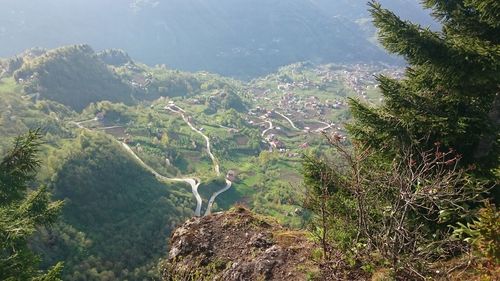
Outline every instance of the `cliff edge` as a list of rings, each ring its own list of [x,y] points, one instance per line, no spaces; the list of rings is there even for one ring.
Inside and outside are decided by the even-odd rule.
[[[307,239],[305,232],[288,230],[277,223],[252,213],[243,207],[237,207],[225,213],[215,213],[209,216],[192,218],[183,225],[175,230],[172,236],[169,257],[161,266],[163,280],[291,280],[308,280],[307,276],[317,271],[316,266],[312,263],[311,252],[314,248],[313,243]]]

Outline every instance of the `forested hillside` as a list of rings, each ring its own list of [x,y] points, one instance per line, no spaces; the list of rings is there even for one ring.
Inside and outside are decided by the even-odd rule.
[[[75,141],[67,142],[56,151],[51,152],[46,163],[54,169],[48,182],[54,197],[65,202],[61,220],[52,231],[42,231],[34,245],[42,254],[45,264],[49,265],[59,260],[65,260],[64,280],[136,280],[144,278],[154,278],[157,273],[154,269],[159,258],[163,256],[167,248],[166,240],[174,227],[192,214],[191,205],[191,198],[185,191],[185,187],[178,184],[167,184],[159,182],[132,159],[117,142],[103,135],[96,135],[83,131]]]
[[[104,280],[154,278],[158,275],[156,265],[167,249],[167,239],[172,229],[186,218],[192,216],[192,198],[184,184],[161,182],[137,163],[113,138],[102,133],[79,129],[72,122],[82,118],[74,109],[58,102],[67,100],[65,94],[69,93],[73,101],[83,102],[77,106],[87,106],[91,101],[86,96],[88,90],[96,85],[110,91],[109,84],[118,83],[128,89],[133,87],[126,84],[86,46],[73,46],[50,51],[34,50],[16,58],[3,61],[21,61],[8,73],[3,73],[0,83],[0,151],[2,156],[6,154],[16,136],[25,133],[30,129],[39,128],[41,137],[40,158],[41,167],[37,169],[37,181],[46,186],[54,196],[65,202],[58,223],[40,229],[30,242],[31,248],[43,258],[42,268],[47,268],[64,259],[65,264],[62,274],[63,280]],[[15,79],[14,75],[29,69],[43,72],[43,78],[35,81],[46,86],[40,95],[32,94],[26,80]],[[116,51],[99,56],[110,63],[120,61]],[[106,110],[108,119],[113,122],[120,116],[117,110],[114,116],[111,108],[98,106],[99,110]],[[74,87],[74,83],[82,78],[90,78],[89,84],[81,83]],[[104,92],[92,97],[98,100],[109,98]],[[81,72],[86,72],[88,76],[80,76]]]
[[[373,26],[363,4],[351,1],[266,0],[209,0],[73,1],[49,0],[42,3],[22,0],[5,3],[7,11],[0,9],[0,39],[16,37],[9,47],[16,49],[28,37],[44,46],[57,45],[55,49],[32,48],[0,62],[0,239],[0,279],[57,281],[64,280],[212,280],[216,275],[231,280],[261,279],[354,280],[439,280],[443,278],[488,280],[498,275],[500,250],[497,200],[499,171],[498,87],[499,79],[498,14],[499,4],[489,0],[424,1],[444,29],[427,28],[428,17],[410,0],[392,1],[391,9],[404,10],[403,17],[424,22],[424,26],[409,23],[374,1],[369,3]],[[408,60],[407,67],[395,62],[375,41],[375,26],[385,49]],[[98,42],[94,45],[58,46],[58,39]],[[48,34],[37,33],[32,23],[43,22]],[[172,68],[209,69],[232,77],[203,71],[191,72]],[[134,59],[138,53],[144,57],[151,66]],[[121,49],[103,49],[109,45],[127,49],[132,55]],[[166,241],[179,225],[171,245]],[[49,28],[64,18],[65,25]],[[18,34],[9,33],[13,24]],[[228,215],[220,214],[236,206]]]
[[[57,49],[46,52],[39,56],[32,58],[25,56],[22,57],[23,62],[21,67],[14,72],[14,77],[18,83],[22,85],[26,94],[33,95],[58,102],[78,111],[82,109],[92,102],[103,100],[108,100],[116,102],[125,102],[130,103],[132,100],[133,88],[123,82],[103,61],[99,60],[93,50],[87,45],[76,45]]]
[[[5,152],[5,151],[14,137],[26,132],[30,129],[37,128],[43,128],[44,133],[48,135],[55,135],[59,137],[66,137],[71,136],[71,132],[66,128],[58,116],[64,116],[69,117],[75,114],[72,110],[58,103],[47,100],[35,102],[27,96],[25,96],[21,85],[17,84],[12,77],[4,79],[0,79],[0,136],[0,151]],[[45,141],[51,141],[51,138]]]

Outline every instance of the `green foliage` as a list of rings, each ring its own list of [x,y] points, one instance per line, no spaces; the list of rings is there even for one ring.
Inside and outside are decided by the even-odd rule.
[[[190,73],[182,72],[175,70],[169,70],[161,68],[162,69],[155,69],[153,73],[155,78],[149,88],[149,93],[156,96],[169,97],[189,96],[199,92],[201,87],[202,82],[198,78],[197,76]]]
[[[125,124],[129,122],[131,118],[131,109],[122,103],[112,103],[108,101],[103,101],[95,104],[91,103],[88,107],[83,110],[83,115],[95,116],[100,113],[103,116],[102,121],[106,123],[113,124]]]
[[[25,135],[17,138],[12,149],[4,157],[0,163],[0,280],[59,280],[59,274],[62,268],[61,262],[45,273],[39,270],[39,258],[28,248],[28,242],[38,227],[49,226],[55,222],[62,206],[62,201],[50,202],[50,195],[44,186],[32,191],[29,187],[35,178],[36,171],[40,164],[37,157],[41,136],[38,131],[30,131]]]
[[[230,109],[235,110],[239,112],[243,112],[247,110],[247,109],[240,96],[232,91],[228,91],[221,94],[222,101],[221,104],[224,109],[228,110]]]
[[[488,259],[497,267],[500,263],[500,212],[492,203],[487,202],[484,208],[481,208],[478,213],[477,217],[473,222],[465,224],[461,223],[460,222],[453,232],[454,236],[461,239],[470,244],[479,255]]]
[[[479,184],[457,167],[458,158],[451,152],[442,153],[438,149],[414,155],[415,150],[410,149],[394,158],[390,166],[380,165],[377,152],[355,145],[352,151],[333,136],[328,142],[337,149],[337,154],[325,156],[321,159],[305,157],[304,166],[304,176],[307,189],[305,207],[313,212],[312,230],[322,244],[327,262],[332,249],[341,249],[354,266],[368,254],[374,252],[380,253],[383,258],[374,262],[387,263],[398,278],[422,278],[433,275],[428,266],[437,261],[441,261],[465,250],[462,244],[452,241],[450,224],[468,219],[474,212],[470,207],[470,202],[478,203],[485,189],[484,185]],[[418,156],[423,162],[419,163],[415,160]]]
[[[66,264],[63,276],[65,280],[98,279],[106,280],[119,279],[139,280],[145,278],[153,279],[157,277],[155,270],[156,260],[167,253],[165,242],[172,229],[186,217],[192,215],[193,202],[182,186],[158,182],[153,175],[146,171],[118,146],[117,142],[103,135],[83,132],[76,140],[66,145],[49,157],[52,164],[56,163],[50,185],[56,197],[67,202],[62,214],[62,222],[52,231],[43,234],[35,244],[47,260],[64,259]]]
[[[14,73],[14,78],[23,85],[27,94],[40,94],[41,97],[56,101],[77,110],[81,110],[92,102],[107,100],[117,102],[132,102],[133,89],[127,85],[101,61],[97,58],[93,50],[87,45],[75,45],[61,48],[49,51],[41,56],[25,62],[22,67]]]
[[[427,270],[429,263],[444,259],[464,250],[460,244],[451,242],[449,224],[467,220],[481,199],[480,193],[487,191],[484,185],[477,180],[477,176],[489,183],[495,182],[494,170],[499,166],[498,87],[500,80],[500,47],[498,38],[500,18],[486,11],[485,6],[492,1],[477,1],[457,0],[451,1],[430,0],[422,2],[430,9],[442,25],[442,30],[437,32],[403,20],[376,2],[370,3],[374,24],[378,28],[380,41],[386,49],[407,59],[409,65],[404,79],[398,80],[382,76],[377,77],[385,103],[376,107],[351,99],[350,104],[354,120],[348,129],[355,140],[374,150],[376,156],[369,157],[380,164],[374,171],[380,170],[380,174],[362,174],[371,179],[364,192],[364,198],[378,198],[380,205],[369,208],[379,211],[378,216],[367,221],[374,222],[375,232],[367,231],[368,242],[378,241],[376,247],[384,255],[388,256],[396,277],[421,278],[430,274]],[[493,12],[498,10],[499,5],[491,3]],[[376,232],[385,234],[371,236]],[[410,207],[406,211],[401,206]]]
[[[499,153],[498,102],[498,86],[500,82],[500,47],[498,39],[500,18],[490,11],[498,11],[498,1],[469,1],[459,0],[449,1],[429,0],[424,2],[443,25],[442,32],[436,32],[402,20],[391,12],[383,8],[377,3],[370,3],[371,11],[382,43],[389,51],[405,57],[411,65],[406,72],[406,77],[401,81],[382,76],[377,78],[385,101],[382,106],[373,107],[351,99],[351,108],[355,120],[349,129],[353,137],[374,147],[381,148],[385,153],[393,154],[412,146],[425,150],[432,148],[438,142],[447,149],[452,148],[462,155],[461,166],[475,165],[475,174],[491,177],[491,169],[498,166]],[[491,2],[492,7],[486,5]]]
[[[133,64],[132,60],[126,52],[122,50],[113,49],[110,49],[97,53],[97,57],[102,61],[108,65],[116,66],[120,66],[125,65],[129,63]]]
[[[329,164],[326,159],[319,159],[314,157],[304,156],[303,167],[304,183],[306,187],[306,195],[304,203],[304,207],[309,210],[314,214],[310,221],[311,230],[323,245],[325,251],[324,255],[327,259],[328,253],[327,244],[335,244],[335,246],[345,251],[350,251],[353,242],[356,238],[357,230],[355,226],[357,218],[357,204],[353,195],[344,178],[348,175],[344,171],[339,170]]]
[[[63,136],[69,136],[70,132],[62,126],[62,117],[70,116],[74,113],[65,107],[55,102],[49,101],[41,101],[36,104],[22,96],[22,90],[20,86],[16,84],[13,78],[5,78],[0,80],[0,153],[5,153],[4,149],[8,147],[15,136],[34,128],[40,128],[42,134],[49,132],[54,135]],[[46,142],[51,140],[45,138]]]
[[[41,145],[39,132],[35,131],[36,132],[29,132],[26,136],[17,138],[13,148],[4,158],[0,164],[0,198],[3,203],[8,204],[19,200],[25,196],[28,187],[27,184],[34,179],[36,168],[40,165],[40,161],[36,157],[40,143]]]
[[[214,210],[230,208],[235,202],[244,202],[258,212],[272,216],[293,227],[302,227],[309,213],[300,207],[302,188],[298,171],[299,161],[297,155],[299,145],[306,142],[320,152],[322,147],[315,134],[305,134],[290,129],[288,122],[277,116],[272,117],[277,135],[290,148],[289,152],[268,152],[255,116],[247,114],[247,107],[279,108],[280,97],[285,91],[278,90],[259,96],[264,89],[276,89],[279,83],[273,75],[248,84],[208,73],[190,73],[126,62],[126,54],[111,51],[96,55],[84,45],[25,55],[14,68],[21,67],[16,74],[24,80],[17,84],[13,76],[0,80],[0,149],[16,132],[40,126],[47,142],[42,149],[44,158],[38,176],[58,198],[66,201],[62,221],[50,229],[41,228],[30,247],[42,254],[43,267],[47,268],[59,260],[66,260],[63,276],[65,280],[136,280],[157,278],[155,260],[167,253],[166,238],[175,226],[191,215],[194,204],[187,187],[174,184],[163,185],[125,153],[116,139],[129,143],[144,162],[165,176],[181,176],[199,177],[203,180],[199,190],[205,200],[226,184],[222,178],[214,179],[212,162],[205,151],[205,141],[188,127],[179,115],[165,110],[164,106],[171,100],[185,110],[197,128],[202,128],[211,141],[213,152],[220,162],[222,173],[233,169],[238,176],[231,189],[217,197]],[[347,91],[338,78],[324,84],[323,80],[332,75],[330,66],[313,67],[310,63],[283,68],[283,73],[294,83],[307,86],[296,86],[297,97],[302,102],[309,96],[318,95],[321,101],[346,95]],[[120,102],[122,96],[105,101],[87,98],[98,92],[91,89],[98,84],[117,83],[116,77],[120,83],[133,85],[144,96],[135,96],[137,103],[132,106]],[[337,219],[336,231],[330,232],[329,238],[346,244],[354,235],[356,229]],[[347,110],[343,109],[331,114],[305,117],[304,124],[299,117],[291,116],[299,127],[309,126],[316,119],[337,121]],[[68,102],[60,97],[75,93],[73,102],[86,107],[80,114],[61,104]],[[81,85],[70,79],[79,73],[90,85]],[[113,74],[112,80],[107,74],[100,77],[90,77],[90,72],[99,73],[99,69]],[[337,193],[339,197],[345,196],[345,203],[352,210],[353,204],[345,194]],[[90,130],[76,129],[75,122],[86,120],[80,124]],[[345,206],[340,204],[334,207],[341,209]],[[74,93],[73,85],[80,86]],[[36,93],[40,93],[43,99],[39,100]],[[96,85],[91,79],[99,79]],[[93,132],[104,131],[107,135]],[[97,115],[104,118],[93,119]]]

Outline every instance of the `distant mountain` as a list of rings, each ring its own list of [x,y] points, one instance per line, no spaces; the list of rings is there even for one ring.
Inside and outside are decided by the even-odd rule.
[[[373,33],[370,27],[365,1],[331,0],[139,0],[127,1],[105,0],[52,0],[40,1],[19,0],[0,2],[0,42],[0,56],[11,56],[33,46],[48,48],[69,44],[88,43],[98,49],[117,48],[125,49],[132,57],[150,64],[166,64],[171,67],[187,70],[206,70],[232,76],[249,77],[270,72],[280,66],[299,61],[309,60],[315,62],[347,62],[394,61],[371,40]],[[388,7],[393,8],[404,17],[426,24],[432,23],[429,17],[421,8],[416,0],[386,0]]]
[[[334,17],[343,17],[352,20],[357,20],[370,17],[367,7],[368,0],[309,0],[312,4],[316,6],[327,14]],[[419,0],[377,0],[385,7],[394,12],[399,16],[406,20],[410,20],[425,26],[437,26],[430,15],[429,12],[424,10]]]

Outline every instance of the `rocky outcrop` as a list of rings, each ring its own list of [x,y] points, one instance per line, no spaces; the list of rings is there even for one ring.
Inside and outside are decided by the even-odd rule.
[[[307,280],[307,275],[318,271],[311,261],[310,254],[314,244],[308,240],[304,232],[294,231],[283,228],[273,221],[260,217],[241,207],[239,207],[225,213],[216,213],[208,216],[192,218],[174,232],[171,239],[171,245],[168,260],[161,265],[163,280]]]

